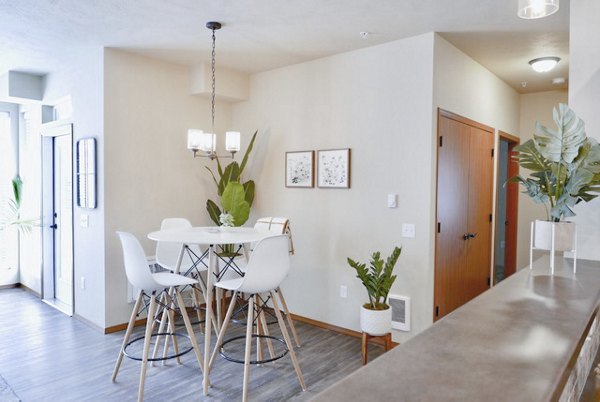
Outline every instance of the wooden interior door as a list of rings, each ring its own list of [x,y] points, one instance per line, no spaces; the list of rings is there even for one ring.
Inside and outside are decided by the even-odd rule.
[[[434,309],[434,320],[439,319],[478,295],[489,287],[489,281],[491,258],[491,221],[493,185],[493,156],[494,140],[493,129],[440,109],[438,117],[438,164],[437,187],[437,222],[435,266]]]

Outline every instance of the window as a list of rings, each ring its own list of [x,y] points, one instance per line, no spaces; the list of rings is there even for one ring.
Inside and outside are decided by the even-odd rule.
[[[12,186],[11,182],[15,174],[15,146],[11,126],[11,115],[7,112],[0,112],[0,220],[6,220],[9,216],[8,203],[12,196]],[[0,233],[0,285],[15,283],[18,279],[17,262],[18,264],[18,237],[17,233],[11,230],[2,230]]]

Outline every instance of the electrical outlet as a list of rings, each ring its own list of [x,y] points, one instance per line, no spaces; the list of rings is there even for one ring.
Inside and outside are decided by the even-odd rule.
[[[85,290],[85,277],[81,277],[80,284],[81,289],[84,290]]]
[[[340,287],[340,297],[343,298],[347,298],[347,287],[348,286],[342,285]]]
[[[415,234],[416,230],[415,228],[415,224],[402,224],[402,237],[409,238],[415,238]]]

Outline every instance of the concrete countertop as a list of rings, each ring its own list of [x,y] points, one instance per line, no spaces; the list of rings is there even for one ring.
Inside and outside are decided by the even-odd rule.
[[[556,259],[556,276],[550,276],[549,257],[544,257],[534,262],[534,269],[523,269],[445,317],[420,334],[370,363],[316,396],[313,400],[318,401],[544,401],[558,399],[569,374],[571,367],[593,317],[597,311],[600,293],[600,262],[578,260],[576,275],[572,270],[572,260]]]

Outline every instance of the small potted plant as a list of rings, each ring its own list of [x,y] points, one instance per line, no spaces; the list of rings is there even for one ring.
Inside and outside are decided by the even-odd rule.
[[[592,138],[586,136],[584,122],[565,104],[560,104],[552,110],[557,129],[553,131],[537,122],[534,138],[516,147],[517,154],[515,156],[520,166],[532,172],[527,178],[520,175],[513,177],[509,181],[521,183],[534,202],[545,205],[548,220],[535,220],[534,248],[552,250],[552,227],[555,233],[554,248],[557,252],[574,250],[575,223],[563,220],[574,215],[573,207],[583,201],[588,202],[597,197],[600,190],[600,145]]]
[[[349,265],[356,270],[357,276],[362,282],[366,289],[369,297],[369,302],[364,304],[361,308],[360,319],[361,330],[366,333],[376,336],[381,336],[391,331],[391,309],[387,303],[387,298],[391,287],[396,279],[397,275],[392,275],[393,270],[401,252],[401,248],[395,247],[391,255],[384,261],[381,257],[379,252],[373,253],[369,268],[363,263],[356,262],[350,258],[347,259]]]

